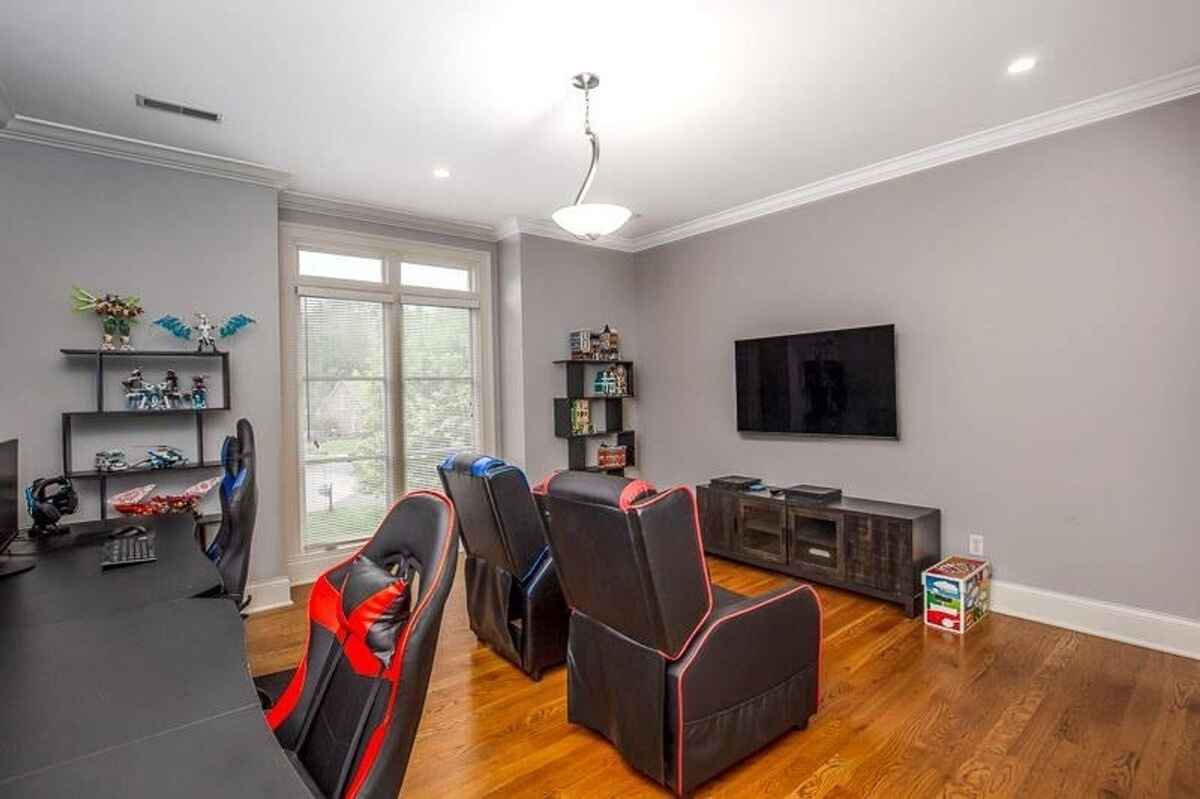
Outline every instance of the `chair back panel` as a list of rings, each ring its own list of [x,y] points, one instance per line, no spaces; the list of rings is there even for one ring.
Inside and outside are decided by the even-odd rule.
[[[533,567],[546,547],[544,527],[525,476],[521,470],[497,459],[470,453],[461,453],[446,459],[439,468],[444,487],[455,505],[464,546],[468,553],[518,578],[524,578]]]
[[[349,799],[395,797],[401,786],[424,703],[445,601],[450,591],[457,560],[457,541],[453,506],[440,492],[412,491],[393,506],[371,539],[350,559],[327,571],[315,582],[309,602],[310,633],[307,651],[287,689],[266,717],[284,748],[294,751],[311,778],[328,796]]]
[[[565,597],[571,607],[673,660],[678,656],[711,611],[712,595],[694,517],[695,505],[686,489],[675,489],[658,496],[647,482],[595,474],[571,471],[555,474],[540,486],[550,518],[548,536]]]
[[[221,456],[224,475],[219,489],[222,514],[221,524],[206,553],[215,563],[221,575],[225,593],[239,601],[244,597],[257,511],[257,475],[254,431],[250,422],[244,418],[237,421],[236,436],[225,437]]]

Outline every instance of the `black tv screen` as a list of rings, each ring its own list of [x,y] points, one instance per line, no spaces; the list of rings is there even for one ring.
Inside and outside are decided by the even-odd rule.
[[[896,401],[894,324],[870,327],[743,340],[735,342],[737,406],[738,431],[898,438]]]

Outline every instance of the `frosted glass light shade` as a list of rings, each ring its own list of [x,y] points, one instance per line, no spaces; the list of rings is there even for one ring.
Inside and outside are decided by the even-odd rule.
[[[592,240],[613,233],[625,224],[631,216],[631,211],[624,207],[611,204],[599,204],[587,203],[566,206],[553,213],[552,218],[559,226],[578,237]]]

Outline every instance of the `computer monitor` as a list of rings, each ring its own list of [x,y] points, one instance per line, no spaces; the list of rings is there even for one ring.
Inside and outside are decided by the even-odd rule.
[[[18,471],[18,441],[14,439],[0,442],[0,553],[4,552],[17,534],[19,526],[19,499],[20,493]]]
[[[0,441],[0,557],[0,577],[16,574],[33,569],[35,561],[32,557],[4,555],[19,531],[19,505],[21,493],[19,486],[18,463],[18,440]]]

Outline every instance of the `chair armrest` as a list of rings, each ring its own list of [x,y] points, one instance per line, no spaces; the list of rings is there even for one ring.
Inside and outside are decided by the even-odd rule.
[[[768,691],[811,666],[816,672],[814,683],[819,683],[822,622],[820,601],[810,585],[796,585],[719,607],[712,614],[683,655],[668,668],[668,696],[678,713],[681,709],[684,722],[713,714]]]

